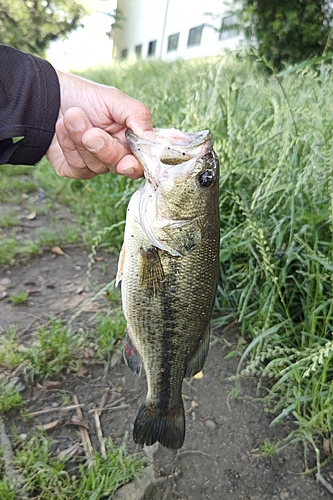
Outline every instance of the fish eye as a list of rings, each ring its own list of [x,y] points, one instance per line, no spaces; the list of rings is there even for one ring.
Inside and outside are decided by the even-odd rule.
[[[212,169],[207,169],[199,173],[197,178],[199,183],[201,187],[208,187],[213,183],[214,179],[214,173]]]

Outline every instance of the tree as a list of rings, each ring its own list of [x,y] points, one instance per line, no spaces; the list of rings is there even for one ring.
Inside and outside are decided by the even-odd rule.
[[[258,48],[259,54],[265,57],[276,69],[280,69],[287,64],[294,64],[309,58],[322,55],[329,42],[333,17],[332,10],[332,2],[327,0],[239,0],[240,7],[237,12],[247,39],[254,41]]]
[[[81,25],[80,21],[85,12],[83,6],[75,0],[0,0],[0,43],[12,46],[21,50],[33,53],[37,55],[43,56],[51,41],[57,40]]]

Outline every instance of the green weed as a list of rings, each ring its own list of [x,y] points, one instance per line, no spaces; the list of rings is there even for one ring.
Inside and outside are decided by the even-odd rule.
[[[58,373],[63,369],[72,370],[76,371],[81,362],[84,348],[88,345],[87,336],[84,332],[73,333],[71,328],[58,321],[51,320],[48,325],[39,327],[33,335],[33,340],[29,346],[18,344],[15,338],[15,330],[6,330],[0,337],[0,362],[2,366],[13,369],[19,365],[24,366],[27,373],[30,377],[39,376],[44,378],[53,376]]]
[[[111,440],[107,443],[107,458],[103,458],[96,452],[94,458],[94,466],[88,468],[82,463],[79,467],[77,474],[73,477],[67,472],[65,459],[58,459],[52,452],[52,443],[49,438],[42,436],[34,436],[27,440],[17,440],[20,445],[17,449],[14,461],[26,481],[25,486],[26,491],[33,493],[34,497],[41,497],[45,500],[52,500],[56,497],[60,500],[83,500],[111,498],[114,491],[120,486],[134,477],[143,465],[142,459],[134,455],[126,455],[125,441],[119,448],[115,448]],[[11,492],[7,481],[2,481],[2,486],[5,491]],[[8,496],[9,499],[14,497]]]
[[[210,129],[221,164],[220,199],[221,227],[221,276],[217,300],[222,325],[234,319],[241,323],[241,332],[250,334],[253,340],[244,353],[240,370],[247,363],[244,373],[271,378],[274,384],[272,392],[280,418],[293,411],[302,433],[330,434],[333,414],[332,388],[333,280],[333,184],[332,179],[333,151],[332,126],[333,106],[330,96],[333,74],[329,66],[321,73],[312,65],[298,67],[284,75],[268,75],[259,65],[239,56],[221,57],[213,59],[168,64],[147,62],[122,67],[122,72],[113,71],[111,83],[148,104],[152,110],[155,126],[173,126],[186,130]],[[107,79],[107,75],[99,73],[96,78]],[[182,93],[175,91],[181,85]]]
[[[18,224],[19,220],[17,214],[17,212],[10,211],[10,212],[0,216],[0,227],[3,228],[10,228]]]
[[[117,341],[123,338],[125,330],[126,325],[126,321],[122,312],[121,308],[115,308],[106,316],[100,316],[98,324],[96,328],[96,333],[97,355],[101,360],[109,359],[109,357],[114,348]]]
[[[12,304],[13,305],[19,305],[24,303],[28,301],[29,295],[29,293],[24,291],[20,292],[19,292],[10,296],[10,301]]]
[[[333,103],[331,97],[333,71],[329,64],[319,67],[310,61],[280,74],[268,73],[262,62],[239,54],[204,59],[166,63],[151,61],[116,64],[110,69],[85,72],[84,76],[116,87],[147,104],[152,110],[154,125],[160,127],[174,127],[189,131],[210,129],[220,161],[220,203],[221,225],[220,254],[220,279],[216,304],[221,326],[235,320],[240,323],[241,334],[251,339],[247,347],[243,345],[239,372],[271,379],[271,396],[276,408],[276,421],[292,413],[306,441],[313,434],[325,437],[332,432],[333,410],[332,384],[333,292]],[[119,252],[122,241],[127,202],[141,183],[110,174],[97,177],[88,182],[59,179],[44,160],[34,171],[35,184],[53,192],[56,197],[70,206],[77,216],[86,242],[96,250],[99,245]],[[101,337],[106,354],[112,342],[104,332]],[[6,176],[0,186],[0,198],[7,195]],[[9,240],[0,259],[14,251]],[[22,183],[18,182],[18,191],[23,192]],[[9,195],[15,196],[10,184]]]
[[[263,454],[264,455],[268,458],[271,458],[278,453],[279,449],[277,443],[273,441],[272,442],[269,438],[265,438],[261,446],[261,450]]]
[[[43,228],[39,229],[36,237],[37,239],[37,244],[41,247],[48,247],[53,245],[70,244],[74,244],[80,242],[80,233],[78,227],[71,225],[67,225],[60,229],[55,227],[46,229]]]
[[[6,412],[13,408],[22,406],[22,397],[20,393],[14,388],[16,387],[11,387],[9,381],[5,379],[0,381],[0,412]]]
[[[82,355],[81,348],[85,345],[86,339],[86,335],[82,332],[73,335],[71,328],[61,323],[61,321],[51,321],[48,326],[41,326],[34,335],[34,339],[33,346],[28,350],[27,357],[28,366],[27,370],[31,376],[51,377],[59,372],[64,368],[75,371],[78,367]]]
[[[0,265],[9,265],[13,263],[17,260],[24,261],[28,258],[37,255],[41,252],[41,248],[37,243],[31,242],[24,243],[20,240],[16,239],[14,234],[7,237],[2,237],[0,233]]]

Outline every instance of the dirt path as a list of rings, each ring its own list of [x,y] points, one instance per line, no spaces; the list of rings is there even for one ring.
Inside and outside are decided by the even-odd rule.
[[[156,500],[179,499],[196,500],[203,499],[230,500],[299,499],[315,500],[333,498],[328,490],[316,482],[314,473],[303,474],[305,466],[302,445],[292,445],[268,459],[262,452],[262,445],[266,437],[272,442],[284,439],[292,429],[292,424],[270,427],[271,418],[266,414],[262,405],[253,401],[256,384],[252,379],[242,380],[240,397],[236,400],[229,395],[235,384],[227,379],[236,373],[237,361],[222,359],[231,346],[237,342],[235,330],[230,329],[220,334],[221,342],[216,342],[209,354],[202,379],[193,381],[192,387],[184,383],[185,402],[187,419],[187,432],[184,446],[176,456],[171,450],[159,448],[147,450],[157,480],[150,480],[145,494],[139,492],[135,498]],[[10,279],[13,286],[10,293],[29,289],[30,298],[27,304],[12,306],[7,296],[0,303],[0,328],[17,325],[17,335],[23,343],[29,341],[29,336],[38,323],[45,321],[52,315],[62,319],[68,319],[94,295],[94,289],[86,290],[86,276],[88,252],[81,248],[66,248],[67,256],[57,256],[47,251],[39,258],[31,259],[25,266],[17,266],[0,271],[0,281],[5,278]],[[84,418],[88,420],[90,437],[95,448],[99,450],[99,443],[90,409],[99,406],[104,392],[108,389],[107,405],[115,401],[117,409],[102,412],[101,423],[104,436],[111,436],[114,443],[119,445],[128,432],[127,446],[132,452],[136,449],[131,436],[133,423],[140,404],[144,398],[146,387],[145,378],[135,379],[128,371],[120,357],[115,366],[105,374],[103,365],[88,364],[85,375],[57,376],[57,386],[51,390],[38,385],[27,387],[24,393],[29,411],[38,411],[50,405],[56,409],[62,402],[63,391],[70,395],[76,394],[80,402],[85,404],[83,411]],[[68,413],[61,418],[61,425],[51,433],[56,449],[65,449],[80,440],[75,426],[65,425],[75,413]],[[116,258],[104,254],[104,261],[94,264],[92,272],[92,284],[97,291],[114,277],[116,270]],[[88,305],[78,321],[85,325],[89,324],[89,318],[98,311],[105,311],[105,303],[102,299]],[[29,433],[33,424],[22,421],[14,414],[10,414],[6,424],[9,433],[14,422],[20,433]],[[35,419],[34,423],[48,423],[59,417],[52,412]],[[324,470],[329,480],[333,470],[331,465]],[[314,464],[310,453],[308,464],[311,468]],[[125,490],[125,495],[118,497],[131,500]],[[73,458],[73,469],[77,466]]]

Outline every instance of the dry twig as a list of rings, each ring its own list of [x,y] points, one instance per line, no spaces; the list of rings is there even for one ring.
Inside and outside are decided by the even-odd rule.
[[[107,458],[105,444],[105,439],[104,439],[101,427],[100,418],[101,413],[107,399],[109,389],[107,388],[103,390],[103,393],[99,410],[95,412],[94,413],[95,427],[96,425],[97,434],[100,444],[101,454],[103,458]]]
[[[96,465],[95,461],[93,457],[93,447],[92,447],[90,439],[89,434],[86,428],[82,426],[79,426],[79,430],[81,435],[83,447],[85,451],[85,453],[88,459],[88,465],[89,467],[94,466]],[[83,415],[80,406],[81,406],[78,399],[77,395],[74,394],[73,397],[74,402],[76,406],[77,414],[80,419],[83,419]]]
[[[319,473],[317,473],[316,476],[317,481],[321,483],[324,487],[325,486],[328,491],[332,494],[333,494],[333,488],[331,484],[323,478],[321,474]]]
[[[47,408],[43,410],[38,411],[27,414],[28,417],[33,416],[41,415],[42,414],[49,413],[55,411],[67,411],[83,407],[86,404],[82,403],[84,404],[71,405],[66,407],[61,407]]]
[[[129,405],[125,404],[126,405],[113,406],[109,405],[102,408],[101,407],[89,410],[88,413],[100,412],[105,411],[110,411],[115,410],[124,409],[129,407]]]

